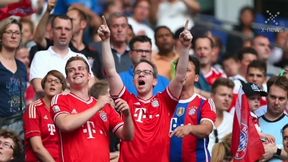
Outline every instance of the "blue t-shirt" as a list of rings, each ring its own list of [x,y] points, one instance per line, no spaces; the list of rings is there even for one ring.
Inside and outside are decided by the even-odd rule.
[[[120,75],[121,78],[125,86],[128,90],[128,91],[132,93],[136,96],[138,95],[136,87],[133,81],[134,79],[134,70],[133,66],[131,67],[130,67],[128,71],[121,72]],[[155,95],[160,92],[164,91],[169,84],[170,81],[165,77],[160,75],[157,75],[157,84],[153,89],[153,95]]]
[[[103,2],[99,0],[57,0],[57,1],[53,14],[58,15],[65,15],[67,13],[68,9],[69,8],[71,4],[81,4],[88,8],[94,12],[98,14],[103,14],[104,10],[103,8],[104,2]]]
[[[16,59],[17,68],[17,72],[13,73],[4,67],[0,61],[0,113],[0,117],[8,117],[18,113],[25,109],[25,99],[24,95],[27,87],[27,81],[28,81],[26,68],[24,64]],[[20,89],[20,85],[21,83],[21,87]]]

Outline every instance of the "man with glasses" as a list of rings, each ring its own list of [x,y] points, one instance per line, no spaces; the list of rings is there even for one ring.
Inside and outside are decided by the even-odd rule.
[[[20,159],[20,154],[22,153],[23,149],[20,138],[13,132],[8,130],[0,130],[0,161],[2,162],[15,161],[20,160],[18,161],[23,161],[23,159]]]
[[[130,51],[129,55],[133,64],[134,65],[130,67],[128,71],[121,72],[120,75],[123,82],[128,91],[136,95],[137,95],[137,90],[135,84],[130,84],[133,83],[134,73],[134,66],[142,60],[146,60],[151,61],[152,49],[151,39],[149,37],[142,35],[144,36],[135,36],[129,43]],[[156,95],[156,94],[165,90],[169,83],[169,80],[165,77],[161,75],[157,75],[157,82],[156,86],[154,86],[153,90],[153,94]]]
[[[145,162],[149,161],[154,162],[164,162],[169,161],[169,123],[181,92],[187,69],[189,50],[191,44],[192,36],[187,27],[189,22],[186,22],[185,29],[180,35],[180,39],[183,47],[180,52],[181,55],[176,73],[176,77],[171,81],[166,90],[153,96],[153,88],[157,82],[157,73],[156,66],[148,60],[142,60],[137,63],[134,68],[134,83],[138,93],[137,97],[129,92],[124,85],[119,75],[116,70],[114,61],[110,46],[110,32],[105,22],[107,22],[103,19],[104,24],[99,27],[98,33],[103,42],[103,65],[110,88],[110,95],[116,99],[121,98],[127,101],[129,105],[132,118],[135,128],[135,138],[131,141],[121,141],[120,154],[119,162]]]

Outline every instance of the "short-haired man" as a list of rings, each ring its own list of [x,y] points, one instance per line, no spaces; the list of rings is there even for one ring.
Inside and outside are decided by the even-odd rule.
[[[188,59],[188,51],[190,47],[192,36],[187,29],[183,31],[180,37],[183,46],[175,78],[171,81],[166,90],[154,96],[153,93],[153,88],[157,82],[157,70],[154,64],[146,60],[142,60],[134,66],[134,83],[138,93],[137,97],[129,92],[125,87],[119,75],[116,70],[114,60],[110,48],[110,43],[109,39],[110,33],[109,29],[105,23],[105,18],[104,20],[104,24],[99,27],[98,32],[99,35],[103,41],[103,63],[105,71],[110,87],[110,94],[115,98],[121,98],[127,101],[130,107],[135,127],[135,138],[131,141],[122,141],[120,149],[120,162],[145,162],[149,161],[154,162],[169,161],[169,123],[173,113],[182,89],[187,69]]]
[[[88,61],[83,54],[73,52],[69,47],[69,44],[72,37],[72,29],[73,31],[72,21],[68,16],[62,15],[64,16],[57,16],[53,18],[52,23],[52,32],[54,45],[49,47],[48,50],[45,50],[37,52],[34,57],[31,64],[30,73],[30,77],[31,83],[33,86],[39,98],[43,92],[43,90],[41,86],[41,81],[44,77],[49,71],[54,69],[60,71],[64,76],[65,74],[65,66],[68,59],[72,57],[77,55],[83,57],[88,63]]]
[[[216,116],[214,103],[211,99],[207,99],[200,95],[194,92],[194,82],[197,82],[198,80],[200,69],[200,64],[198,59],[192,56],[189,56],[189,61],[185,78],[185,80],[181,94],[180,99],[177,104],[176,109],[170,123],[171,140],[170,155],[170,162],[187,162],[191,161],[200,162],[207,161],[211,158],[208,152],[207,145],[208,147],[208,137],[212,130]]]
[[[212,153],[212,149],[214,145],[215,144],[222,141],[223,138],[228,134],[232,132],[233,120],[233,115],[230,113],[228,111],[231,105],[233,97],[233,91],[234,85],[233,81],[227,78],[220,78],[216,80],[212,86],[211,97],[215,104],[216,112],[217,117],[216,118],[214,125],[213,131],[209,136],[209,142],[208,149],[211,155]]]
[[[199,75],[199,82],[195,86],[201,90],[198,93],[206,97],[210,97],[211,87],[213,84],[217,79],[222,77],[226,77],[225,73],[220,72],[214,68],[213,68],[212,64],[212,60],[211,60],[213,52],[213,41],[210,37],[206,36],[201,36],[197,38],[196,39],[194,43],[194,51],[197,58],[199,59],[201,67],[201,72]]]
[[[284,112],[285,109],[288,103],[288,80],[286,77],[281,76],[281,77],[271,77],[267,83],[268,89],[267,103],[268,101],[267,107],[267,111],[264,115],[259,118],[259,124],[261,129],[263,133],[272,135],[274,136],[276,140],[275,142],[278,148],[282,149],[283,148],[282,137],[281,131],[282,127],[288,123],[288,118]],[[274,156],[273,161],[281,161],[278,157]]]
[[[270,63],[269,63],[268,59],[271,55],[271,46],[269,38],[263,35],[258,35],[253,39],[252,43],[252,47],[257,51],[258,55],[258,59],[265,62],[267,65],[267,76],[272,77],[270,76],[275,76],[275,74],[279,74],[279,73],[281,69],[277,67],[276,67]]]
[[[111,46],[112,52],[116,67],[117,72],[119,73],[123,71],[127,71],[130,67],[132,64],[131,60],[129,57],[129,48],[127,42],[128,24],[128,20],[126,16],[120,13],[116,12],[110,15],[108,20],[107,22],[109,27],[111,31]]]
[[[151,39],[145,35],[141,36],[137,36],[133,37],[129,43],[130,51],[130,57],[132,61],[133,64],[128,71],[121,72],[120,75],[123,82],[128,91],[136,95],[137,95],[137,91],[135,85],[130,83],[133,83],[134,73],[134,66],[142,60],[146,60],[151,61],[152,49]],[[161,75],[157,75],[157,83],[154,87],[153,90],[153,94],[156,95],[156,94],[165,90],[169,83],[169,80],[165,77]]]
[[[120,99],[115,100],[115,109],[109,104],[110,100],[109,95],[100,96],[97,100],[89,95],[89,79],[91,79],[91,75],[87,61],[82,57],[77,56],[75,57],[71,57],[67,62],[65,69],[67,81],[70,86],[70,93],[57,95],[53,98],[51,103],[52,107],[52,117],[56,125],[60,130],[60,146],[62,161],[72,162],[77,161],[93,162],[98,161],[109,161],[109,130],[112,130],[121,140],[131,140],[134,135],[134,129],[128,105],[124,100]],[[121,113],[124,123],[122,121],[120,116],[116,111],[116,110]]]

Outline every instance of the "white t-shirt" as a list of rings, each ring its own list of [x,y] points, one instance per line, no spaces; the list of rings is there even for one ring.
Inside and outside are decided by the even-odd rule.
[[[221,142],[223,138],[224,137],[228,134],[232,132],[233,122],[233,115],[225,111],[223,113],[223,120],[222,122],[217,129],[218,133],[218,137],[219,141],[217,142]],[[209,136],[209,140],[208,149],[210,153],[211,156],[212,154],[212,149],[215,143],[215,139],[214,130],[216,129],[214,125],[213,131],[212,131]]]
[[[65,66],[69,58],[70,58],[77,55],[82,57],[88,62],[87,58],[82,54],[81,53],[77,53],[73,52],[69,47],[69,51],[66,56],[63,57],[56,53],[52,48],[52,46],[51,46],[46,50],[40,51],[36,53],[32,61],[30,69],[30,81],[34,79],[35,78],[40,78],[40,79],[44,78],[47,73],[51,70],[56,70],[60,71],[66,78],[65,70]],[[90,73],[91,71],[91,66],[90,68]]]

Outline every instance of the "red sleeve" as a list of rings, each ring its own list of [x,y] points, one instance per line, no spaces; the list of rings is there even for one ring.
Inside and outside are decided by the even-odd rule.
[[[118,128],[121,128],[119,127],[123,126],[123,122],[119,114],[111,105],[107,105],[106,108],[108,114],[109,112],[109,126],[110,128],[108,129],[112,130],[112,131],[114,134],[116,130],[117,132]]]
[[[208,120],[212,122],[212,124],[215,122],[216,118],[216,114],[215,107],[214,103],[212,99],[207,99],[209,100],[206,100],[203,106],[202,111],[202,116],[201,120]]]
[[[163,103],[167,105],[165,106],[171,114],[173,114],[176,108],[178,101],[178,99],[171,94],[169,88],[166,88],[166,90],[158,94],[161,96],[161,104],[163,104]]]
[[[67,100],[67,96],[66,98],[65,94],[57,94],[59,95],[55,95],[52,99],[51,104],[52,111],[50,111],[51,115],[51,119],[52,118],[54,122],[56,118],[56,117],[61,114],[65,114],[69,113],[69,106],[66,104],[70,103],[65,100]]]
[[[37,136],[41,136],[40,129],[40,120],[39,115],[37,110],[37,106],[34,101],[34,103],[30,104],[26,110],[23,115],[24,129],[25,133],[25,137],[26,139],[30,139],[32,137]],[[37,99],[36,103],[38,101]]]

